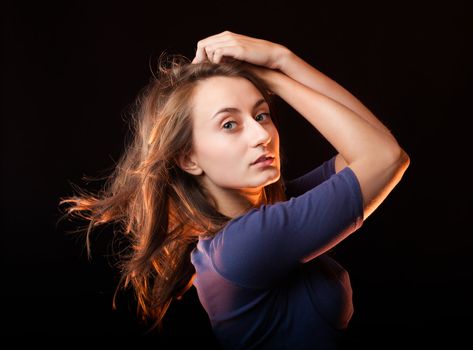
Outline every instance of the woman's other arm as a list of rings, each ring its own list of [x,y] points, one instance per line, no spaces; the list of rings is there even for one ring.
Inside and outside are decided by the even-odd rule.
[[[286,49],[284,46],[264,40],[249,37],[226,31],[199,41],[194,62],[199,62],[206,59],[218,63],[225,57],[241,60],[249,63],[249,67],[268,83],[269,87],[309,121],[334,147],[339,153],[336,163],[336,168],[348,166],[354,171],[360,184],[363,197],[365,220],[378,207],[400,180],[409,163],[409,158],[386,127],[374,115],[346,90]]]
[[[284,46],[277,47],[275,68],[279,70],[286,75],[306,86],[342,104],[366,120],[370,124],[394,138],[386,126],[380,122],[370,110],[359,100],[341,85],[312,66]],[[347,165],[345,160],[339,153],[336,158],[335,167],[337,172]]]
[[[230,57],[251,63],[256,65],[278,70],[302,84],[322,94],[327,96],[349,108],[375,127],[385,132],[392,137],[390,131],[375,117],[373,113],[345,88],[303,60],[285,46],[265,40],[226,31],[199,41],[194,62],[201,61],[207,59],[217,63]],[[338,153],[335,163],[335,169],[337,173],[347,165],[346,160]]]
[[[376,123],[370,122],[339,102],[308,87],[279,71],[260,67],[254,68],[269,85],[271,89],[304,117],[333,145],[356,175],[360,185],[363,197],[365,220],[379,206],[400,180],[409,163],[409,158],[392,135],[383,128],[379,126],[380,122],[376,118]]]

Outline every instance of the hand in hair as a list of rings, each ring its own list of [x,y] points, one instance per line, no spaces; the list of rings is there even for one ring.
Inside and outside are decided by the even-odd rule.
[[[196,56],[191,63],[199,63],[207,61],[218,63],[228,60],[235,59],[271,69],[280,69],[283,60],[290,51],[282,45],[265,40],[254,38],[239,34],[233,33],[229,31],[225,31],[215,35],[213,35],[199,41],[197,45]]]

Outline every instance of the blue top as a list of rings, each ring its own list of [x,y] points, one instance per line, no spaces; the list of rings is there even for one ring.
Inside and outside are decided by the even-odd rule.
[[[348,167],[335,174],[334,157],[308,173],[286,184],[287,201],[252,209],[245,214],[233,219],[212,238],[201,239],[191,254],[191,260],[196,270],[194,282],[199,298],[209,317],[215,335],[225,349],[335,349],[342,332],[353,314],[352,292],[348,273],[334,260],[325,253],[363,224],[363,207],[361,190],[354,172]]]

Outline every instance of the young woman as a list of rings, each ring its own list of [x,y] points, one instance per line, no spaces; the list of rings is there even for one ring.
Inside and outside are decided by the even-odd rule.
[[[195,59],[191,62],[181,56],[161,57],[158,74],[139,98],[134,124],[134,138],[103,190],[95,195],[84,191],[60,202],[69,205],[67,212],[90,220],[87,235],[98,225],[118,221],[129,240],[128,249],[121,259],[122,285],[134,287],[141,313],[159,325],[171,302],[193,285],[209,317],[215,335],[225,349],[333,349],[352,316],[352,293],[348,273],[325,253],[360,227],[399,182],[409,163],[409,158],[386,127],[353,95],[282,45],[226,31],[198,41]],[[339,153],[300,178],[287,183],[281,178],[279,139],[271,100],[273,93],[283,99],[312,124]],[[301,149],[308,157],[314,150]]]

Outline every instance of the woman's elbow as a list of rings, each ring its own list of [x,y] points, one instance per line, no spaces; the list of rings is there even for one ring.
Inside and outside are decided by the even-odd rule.
[[[410,163],[410,158],[406,151],[403,148],[399,147],[397,151],[394,155],[394,161],[398,168],[403,172],[409,167]]]
[[[410,163],[410,158],[406,151],[395,142],[391,146],[386,148],[386,152],[383,152],[385,156],[384,160],[388,163],[396,168],[406,170]]]
[[[410,158],[406,152],[401,148],[399,147],[397,152],[393,153],[389,159],[385,159],[386,162],[378,161],[374,163],[372,167],[369,167],[369,170],[358,174],[363,197],[364,207],[364,220],[379,206],[398,183],[399,183],[410,163]],[[377,166],[382,168],[376,169]]]
[[[401,156],[403,165],[406,170],[409,165],[410,165],[410,159],[409,155],[404,151],[406,150],[401,149],[402,153]]]

